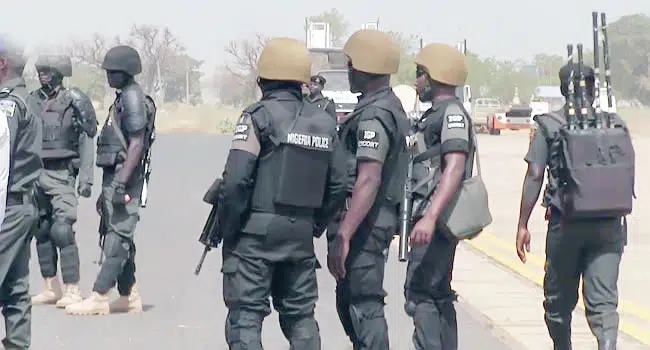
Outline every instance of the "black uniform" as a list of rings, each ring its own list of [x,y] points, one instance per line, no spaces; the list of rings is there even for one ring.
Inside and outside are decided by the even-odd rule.
[[[405,287],[406,313],[413,318],[414,326],[413,342],[416,350],[449,350],[458,348],[456,311],[453,304],[456,300],[456,295],[451,286],[452,274],[455,254],[458,241],[436,229],[430,244],[423,246],[412,247],[409,255]],[[444,156],[449,153],[458,152],[467,154],[465,177],[471,176],[473,158],[470,152],[473,146],[470,135],[470,118],[462,107],[462,103],[457,98],[434,103],[430,109],[425,112],[414,127],[418,145],[418,154],[439,147],[439,151],[423,162],[414,164],[413,183],[419,183],[431,172],[439,168],[444,168]],[[423,192],[416,191],[415,197],[428,202],[438,179],[432,179],[430,185],[422,187]],[[414,224],[425,213],[415,213],[413,219]]]
[[[93,291],[104,295],[116,284],[120,295],[128,296],[135,281],[135,250],[134,237],[136,225],[139,220],[140,201],[144,180],[144,168],[142,162],[138,165],[125,185],[125,193],[131,197],[131,201],[125,204],[116,204],[111,201],[114,195],[118,173],[126,156],[126,148],[133,136],[144,132],[148,124],[148,109],[145,95],[139,84],[133,82],[118,91],[106,122],[97,140],[97,165],[103,169],[102,194],[102,203],[103,209],[102,218],[106,226],[106,233],[103,250],[106,259],[101,268],[93,287]]]
[[[561,214],[561,202],[558,196],[558,182],[549,169],[548,174],[548,183],[544,196],[543,204],[547,209],[548,226],[546,238],[546,258],[544,282],[544,296],[545,322],[556,349],[560,350],[571,349],[571,327],[572,313],[578,301],[578,288],[582,277],[583,293],[588,324],[600,345],[599,349],[614,349],[618,333],[619,315],[617,311],[618,299],[617,283],[620,263],[626,240],[626,234],[620,218],[577,220],[564,218]],[[536,123],[528,152],[525,158],[526,162],[551,168],[551,146],[565,116],[565,109],[553,113],[555,117],[548,115],[535,116]],[[626,128],[624,121],[617,115],[612,115],[614,124]]]
[[[320,92],[309,96],[307,99],[309,102],[317,106],[318,108],[323,110],[335,120],[337,119],[336,112],[336,106],[335,102],[331,99],[326,97]]]
[[[320,349],[320,336],[314,313],[318,293],[313,238],[342,206],[345,193],[345,160],[336,136],[336,124],[321,111],[302,101],[299,89],[278,88],[264,93],[262,100],[245,109],[237,125],[218,196],[218,215],[224,237],[223,256],[223,298],[229,310],[226,325],[226,338],[231,349],[262,349],[261,332],[263,319],[271,312],[268,297],[272,297],[274,307],[279,313],[281,329],[291,345],[291,349],[306,350]]]
[[[405,178],[408,158],[404,151],[409,124],[401,104],[389,86],[370,94],[362,95],[351,116],[340,127],[340,137],[347,151],[348,165],[348,195],[351,195],[356,179],[357,162],[367,160],[383,162],[382,183],[370,212],[358,228],[351,241],[349,255],[346,262],[347,273],[345,278],[337,284],[336,292],[338,313],[344,329],[356,349],[388,350],[389,345],[387,325],[384,313],[384,300],[386,293],[383,288],[385,262],[389,246],[397,227],[397,212]],[[332,242],[338,230],[340,222],[334,222],[328,229],[328,238]]]
[[[28,95],[24,79],[16,78],[0,84],[0,110],[6,114],[10,132],[11,148],[9,180],[5,217],[0,231],[0,303],[5,320],[6,337],[2,342],[6,349],[27,349],[31,345],[31,299],[29,293],[29,266],[31,237],[30,233],[35,227],[38,215],[34,194],[36,182],[42,170],[42,162],[39,155],[42,147],[42,129],[37,116],[28,109],[26,101]]]

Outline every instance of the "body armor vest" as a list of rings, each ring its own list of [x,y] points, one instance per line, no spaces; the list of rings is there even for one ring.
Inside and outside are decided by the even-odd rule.
[[[355,110],[347,120],[341,125],[339,134],[347,154],[348,172],[348,192],[352,193],[356,180],[357,161],[356,160],[358,125],[363,119],[362,112],[365,107],[372,106],[380,109],[385,112],[376,117],[387,132],[390,140],[390,147],[382,169],[382,183],[378,192],[377,199],[372,210],[376,212],[382,204],[391,206],[400,204],[409,158],[406,148],[406,139],[409,133],[409,123],[400,101],[392,92],[392,89],[386,92],[381,92],[360,101]]]
[[[119,120],[118,113],[116,110],[116,104],[115,104],[109,108],[109,116],[106,120],[97,139],[97,149],[96,166],[104,168],[111,168],[123,162],[126,158],[127,144],[118,121]]]
[[[309,217],[313,217],[314,211],[322,206],[328,177],[329,166],[333,152],[333,140],[336,136],[331,118],[323,118],[323,112],[307,103],[296,102],[297,111],[281,101],[275,100],[266,100],[252,106],[248,111],[253,117],[260,132],[260,141],[262,148],[259,158],[251,205],[252,212]]]
[[[78,148],[78,134],[75,129],[74,120],[74,115],[75,111],[72,105],[72,100],[63,89],[55,98],[44,102],[43,109],[40,114],[43,125],[43,150],[41,156],[44,159],[60,159],[75,158],[79,157]]]

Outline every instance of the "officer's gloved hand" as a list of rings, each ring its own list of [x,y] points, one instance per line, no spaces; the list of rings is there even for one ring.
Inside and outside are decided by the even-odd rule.
[[[83,196],[81,197],[89,198],[91,195],[92,191],[92,187],[90,184],[84,183],[79,183],[77,190],[78,195]]]
[[[124,183],[120,183],[116,181],[111,184],[112,190],[112,196],[111,200],[113,204],[117,204],[122,205],[128,204],[131,200],[131,196],[127,193],[126,192]]]

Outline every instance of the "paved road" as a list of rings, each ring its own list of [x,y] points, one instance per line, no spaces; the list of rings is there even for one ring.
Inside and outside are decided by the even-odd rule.
[[[199,278],[192,274],[201,250],[196,240],[209,209],[201,200],[204,190],[221,171],[229,144],[229,137],[201,135],[160,135],[156,145],[149,207],[142,211],[142,218],[138,228],[137,242],[138,246],[137,269],[138,282],[144,298],[146,312],[139,315],[114,315],[106,317],[77,317],[67,316],[52,307],[35,307],[33,315],[33,350],[40,350],[137,350],[149,349],[169,350],[227,349],[223,334],[225,311],[221,297],[220,252],[214,252],[209,256]],[[399,264],[393,251],[387,271],[386,288],[389,293],[387,310],[392,349],[410,349],[411,321],[404,314],[401,294],[405,265]],[[81,250],[82,272],[82,287],[85,292],[89,291],[98,268],[94,263],[98,256],[96,227],[99,221],[92,208],[99,186],[95,186],[92,200],[82,200],[77,227],[77,235]],[[332,350],[351,349],[339,324],[334,307],[334,281],[324,268],[319,272],[320,298],[317,310],[323,341],[323,349]],[[461,349],[510,349],[484,319],[462,302],[458,304]],[[277,315],[273,313],[265,324],[263,338],[267,350],[288,349],[277,324]],[[32,290],[36,291],[42,285],[34,250],[32,262]],[[318,255],[322,262],[326,254],[325,245],[318,243]]]

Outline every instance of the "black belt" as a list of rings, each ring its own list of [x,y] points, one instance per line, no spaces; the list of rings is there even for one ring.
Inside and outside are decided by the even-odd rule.
[[[24,203],[24,197],[23,193],[8,193],[7,196],[7,206],[16,206],[23,205]]]
[[[43,159],[43,163],[44,169],[49,170],[69,170],[70,168],[71,159],[67,158],[65,159]]]

